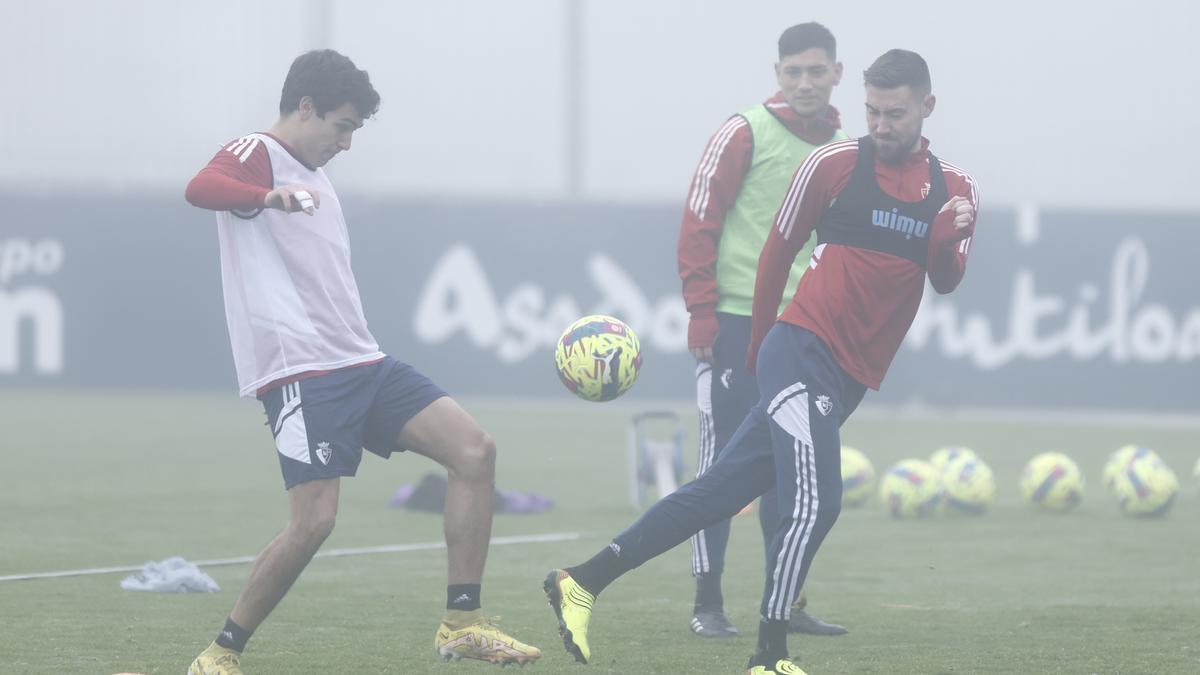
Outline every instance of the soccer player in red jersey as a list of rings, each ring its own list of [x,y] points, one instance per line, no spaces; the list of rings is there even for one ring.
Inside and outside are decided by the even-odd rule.
[[[837,58],[835,37],[825,26],[812,22],[787,27],[778,40],[779,61],[774,65],[779,91],[768,99],[729,118],[710,139],[698,165],[688,195],[678,242],[678,266],[686,305],[689,311],[688,346],[696,360],[697,398],[700,421],[698,477],[711,467],[759,396],[754,376],[744,365],[751,335],[751,315],[758,259],[777,210],[797,167],[819,146],[849,138],[841,129],[839,112],[829,103],[834,88],[841,80],[843,69]],[[725,519],[692,535],[692,571],[697,585],[690,629],[702,637],[725,637],[739,634],[723,610],[722,578],[731,522]],[[789,631],[831,636],[847,632],[844,627],[824,622],[806,612],[803,593],[789,619]],[[759,521],[768,550],[778,520],[775,493],[770,490],[759,499]],[[808,255],[798,255],[790,274],[795,281],[806,271]],[[810,239],[805,248],[810,253],[815,243]]]
[[[288,591],[334,527],[342,477],[356,474],[364,448],[383,457],[408,450],[427,456],[447,468],[448,482],[444,520],[449,571],[446,611],[433,644],[440,656],[522,664],[538,659],[540,651],[505,634],[485,618],[480,605],[480,586],[490,538],[496,449],[491,438],[446,392],[408,365],[383,353],[368,329],[350,262],[349,232],[334,188],[321,167],[351,147],[352,136],[377,109],[380,99],[366,73],[333,49],[304,53],[293,62],[282,89],[279,118],[269,132],[250,134],[226,144],[188,185],[186,197],[195,206],[216,211],[226,315],[241,396],[259,398],[265,409],[292,508],[285,529],[259,554],[219,637],[190,664],[191,675],[238,675],[245,643]]]
[[[788,656],[786,640],[788,617],[818,548],[841,512],[840,427],[870,387],[877,389],[917,311],[927,278],[937,293],[950,293],[962,279],[974,232],[978,199],[974,180],[962,170],[932,154],[920,130],[935,106],[927,63],[915,52],[895,49],[883,54],[864,73],[868,136],[817,148],[796,172],[760,256],[754,296],[748,367],[756,372],[760,398],[716,462],[704,475],[663,499],[586,563],[549,572],[544,586],[567,650],[583,662],[591,657],[587,632],[595,597],[621,575],[677,545],[697,531],[731,515],[774,486],[782,516],[771,545],[760,612],[758,644],[746,670],[753,675],[803,672]],[[775,316],[793,259],[814,230],[818,238],[809,266],[782,316]]]

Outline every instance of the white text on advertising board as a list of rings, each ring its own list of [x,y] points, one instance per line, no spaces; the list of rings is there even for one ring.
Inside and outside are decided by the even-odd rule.
[[[35,374],[48,375],[61,373],[63,369],[63,310],[60,300],[52,290],[35,283],[55,274],[61,269],[64,255],[61,243],[52,239],[44,239],[33,242],[23,239],[0,240],[0,375],[17,373],[21,370],[22,335],[29,335],[32,341],[32,366]]]
[[[653,301],[646,296],[634,278],[612,259],[600,253],[591,253],[586,260],[586,274],[601,298],[583,313],[576,298],[560,290],[549,292],[542,285],[532,282],[520,283],[502,299],[498,297],[479,260],[470,246],[459,244],[451,247],[436,263],[418,298],[413,326],[416,336],[426,343],[440,343],[461,332],[478,348],[493,350],[500,362],[515,363],[553,345],[565,327],[586,313],[612,314],[626,320],[638,334],[642,344],[664,352],[683,352],[686,348],[687,314],[682,299],[676,295],[665,295]]]
[[[1006,332],[997,327],[981,312],[966,312],[947,299],[928,293],[907,338],[907,346],[918,351],[932,346],[948,358],[967,359],[981,370],[995,370],[1018,359],[1036,361],[1066,357],[1075,360],[1106,359],[1115,363],[1141,363],[1188,362],[1200,360],[1200,306],[1174,313],[1166,305],[1143,298],[1151,272],[1149,252],[1142,238],[1127,237],[1117,244],[1108,273],[1107,298],[1097,283],[1082,281],[1074,298],[1052,294],[1038,294],[1034,270],[1018,269],[1013,278]]]

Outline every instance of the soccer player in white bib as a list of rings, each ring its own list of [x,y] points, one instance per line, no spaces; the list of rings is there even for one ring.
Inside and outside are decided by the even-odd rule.
[[[540,651],[505,634],[485,618],[480,605],[480,586],[490,538],[496,449],[491,438],[446,392],[408,365],[384,354],[368,330],[351,266],[349,234],[336,193],[321,167],[351,146],[352,136],[378,109],[380,99],[365,72],[333,49],[304,53],[293,62],[283,86],[279,118],[268,132],[250,134],[226,144],[187,186],[188,202],[216,213],[226,314],[241,396],[257,398],[265,407],[290,502],[291,517],[282,532],[260,552],[225,624],[214,642],[195,659],[188,671],[194,675],[236,675],[247,640],[280,601],[333,529],[342,477],[355,475],[364,448],[382,457],[408,450],[427,456],[447,468],[448,486],[444,518],[448,558],[447,610],[435,636],[435,650],[443,657],[523,664],[538,659]]]

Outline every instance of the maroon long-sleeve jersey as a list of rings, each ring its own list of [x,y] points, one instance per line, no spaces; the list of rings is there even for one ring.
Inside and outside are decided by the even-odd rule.
[[[926,274],[937,293],[951,292],[963,278],[976,223],[956,232],[953,211],[940,211],[930,224],[916,222],[919,238],[888,223],[888,212],[863,204],[865,221],[835,229],[827,216],[851,181],[860,152],[859,139],[834,143],[815,151],[797,171],[760,256],[754,299],[751,343],[747,366],[753,369],[758,348],[774,321],[793,259],[815,229],[819,243],[792,300],[778,320],[806,328],[822,339],[841,368],[857,381],[873,389],[878,389],[920,305]],[[932,177],[928,139],[921,138],[920,148],[898,165],[874,160],[874,178],[883,198],[908,203],[922,202],[930,194]],[[945,180],[946,197],[962,196],[970,201],[978,218],[978,191],[974,180],[963,170],[943,160],[935,160]],[[877,244],[879,236],[894,236],[903,250]],[[913,245],[923,239],[925,248],[914,253]]]

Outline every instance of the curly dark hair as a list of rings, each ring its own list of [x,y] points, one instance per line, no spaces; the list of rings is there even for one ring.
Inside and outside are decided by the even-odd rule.
[[[349,102],[364,119],[371,117],[378,111],[380,96],[372,86],[367,72],[357,68],[349,58],[331,49],[309,51],[299,56],[293,61],[283,86],[280,102],[280,115],[286,115],[298,109],[301,99],[305,96],[311,96],[316,113],[323,118],[325,114]]]

